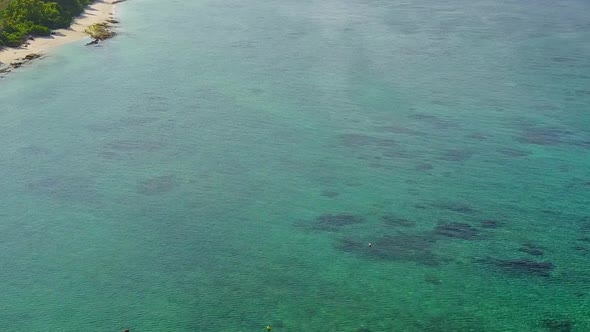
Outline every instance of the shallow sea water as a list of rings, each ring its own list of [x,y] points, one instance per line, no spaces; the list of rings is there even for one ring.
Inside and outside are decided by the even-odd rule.
[[[369,0],[241,1],[229,0],[177,1],[133,0],[119,5],[120,35],[96,48],[75,43],[0,81],[0,290],[0,331],[205,331],[263,331],[269,323],[275,331],[590,331],[590,56],[590,3],[583,1],[385,1]]]

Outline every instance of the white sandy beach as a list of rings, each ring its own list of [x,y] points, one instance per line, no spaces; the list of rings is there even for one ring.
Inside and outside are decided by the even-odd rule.
[[[115,0],[98,0],[86,8],[85,12],[75,19],[70,28],[55,30],[54,35],[46,37],[38,37],[33,40],[29,41],[29,45],[16,48],[6,48],[0,51],[0,67],[4,67],[12,62],[23,58],[27,55],[33,53],[44,55],[53,48],[75,41],[82,39],[88,35],[83,31],[92,24],[104,22],[113,16],[114,4]]]

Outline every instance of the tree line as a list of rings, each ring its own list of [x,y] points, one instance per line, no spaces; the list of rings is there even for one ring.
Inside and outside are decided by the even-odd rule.
[[[16,46],[20,45],[30,36],[45,36],[50,35],[52,29],[66,28],[70,26],[74,18],[78,15],[83,12],[84,8],[94,0],[0,0],[0,47],[5,46]]]

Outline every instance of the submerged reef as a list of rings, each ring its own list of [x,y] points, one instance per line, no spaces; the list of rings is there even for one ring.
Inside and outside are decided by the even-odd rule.
[[[552,272],[555,267],[553,263],[547,261],[539,262],[528,259],[501,259],[489,258],[484,260],[484,262],[498,268],[508,274],[526,276],[526,275],[533,276],[550,277]]]
[[[433,274],[428,274],[424,277],[424,281],[429,284],[437,286],[441,284],[442,282],[440,278],[437,275]]]
[[[543,256],[544,252],[542,247],[531,243],[524,243],[518,250],[518,251],[529,254],[529,255],[538,256]]]
[[[504,149],[499,149],[498,152],[503,155],[509,157],[525,157],[530,155],[532,153],[528,151],[511,148],[502,148]]]
[[[533,144],[537,145],[550,146],[559,144],[563,142],[566,136],[570,134],[570,132],[566,130],[561,129],[552,127],[533,127],[531,128],[524,128],[522,134],[518,137],[518,141],[522,143]]]
[[[103,145],[101,156],[106,159],[117,159],[129,157],[134,155],[138,155],[146,153],[154,152],[162,149],[163,144],[158,142],[152,141],[128,140],[120,140]]]
[[[386,215],[382,216],[382,221],[383,221],[385,225],[395,227],[412,227],[416,226],[416,222],[408,219],[399,217],[394,215]]]
[[[388,261],[408,261],[427,266],[437,266],[442,264],[445,260],[435,254],[433,247],[436,240],[425,235],[405,234],[402,233],[394,235],[384,235],[374,240],[369,248],[366,243],[350,239],[342,239],[337,248],[343,251],[357,254],[370,259]]]
[[[376,131],[379,132],[387,133],[400,134],[416,136],[424,135],[420,132],[413,129],[411,129],[405,126],[397,125],[391,125],[387,126],[382,126],[376,127]]]
[[[435,129],[445,130],[452,129],[457,129],[461,127],[459,124],[450,120],[439,117],[434,115],[421,113],[418,113],[411,116],[412,119],[417,120],[421,122],[426,123],[433,127]]]
[[[479,238],[479,231],[474,227],[466,223],[456,222],[452,222],[450,223],[440,223],[434,228],[434,233],[441,236],[459,239],[468,240],[473,240]]]
[[[501,227],[503,224],[500,222],[496,220],[491,219],[487,219],[480,222],[480,226],[483,228],[491,229],[495,229]]]
[[[156,177],[142,181],[138,186],[137,192],[144,195],[157,195],[166,193],[171,191],[178,186],[175,176],[171,175],[162,176]]]
[[[372,332],[369,328],[363,327],[359,328],[354,332]]]
[[[71,177],[65,176],[55,176],[53,177],[47,177],[28,183],[26,187],[27,191],[32,194],[46,196],[59,199],[78,201],[92,201],[97,198],[96,184],[93,178],[73,176]]]
[[[428,319],[422,319],[420,323],[421,327],[418,331],[439,332],[485,332],[487,330],[481,319],[463,312],[447,312]]]
[[[367,135],[361,134],[356,134],[351,133],[339,135],[339,138],[344,146],[355,148],[361,148],[369,146],[382,147],[390,147],[398,145],[393,139],[385,138],[379,138]]]
[[[559,319],[550,318],[546,319],[543,319],[541,322],[542,327],[548,331],[551,332],[569,332],[573,331],[574,325],[572,321],[564,319]]]
[[[476,212],[474,208],[473,208],[467,204],[459,202],[438,202],[431,205],[434,207],[451,211],[459,213],[468,214],[472,214]]]
[[[334,198],[340,195],[338,194],[340,193],[333,191],[325,190],[321,192],[321,196],[329,198]]]
[[[589,147],[588,141],[575,136],[571,130],[557,127],[524,126],[521,130],[520,135],[515,139],[520,143],[544,146],[548,146],[567,145],[585,148]]]
[[[434,169],[433,165],[432,165],[428,163],[419,163],[421,164],[417,164],[414,169],[418,171],[421,171],[426,172],[431,170]]]
[[[360,216],[344,213],[339,214],[325,214],[317,217],[312,228],[314,229],[326,231],[335,231],[343,227],[364,222],[364,218]]]
[[[473,152],[468,150],[454,149],[449,149],[442,154],[439,159],[447,161],[459,162],[463,162],[467,160],[474,154]]]
[[[482,140],[486,140],[490,137],[488,135],[481,133],[474,133],[467,135],[465,137],[473,140],[484,141]]]

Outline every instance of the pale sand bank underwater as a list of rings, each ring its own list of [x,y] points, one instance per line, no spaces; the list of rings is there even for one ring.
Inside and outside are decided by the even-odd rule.
[[[54,30],[54,34],[47,37],[38,37],[33,40],[28,41],[28,45],[17,48],[7,48],[0,50],[0,68],[5,67],[11,63],[23,58],[29,54],[34,53],[44,55],[52,49],[59,46],[82,39],[89,36],[83,31],[88,27],[94,24],[104,22],[111,18],[114,12],[114,4],[121,1],[113,0],[98,0],[89,6],[80,16],[75,19],[70,28]]]

